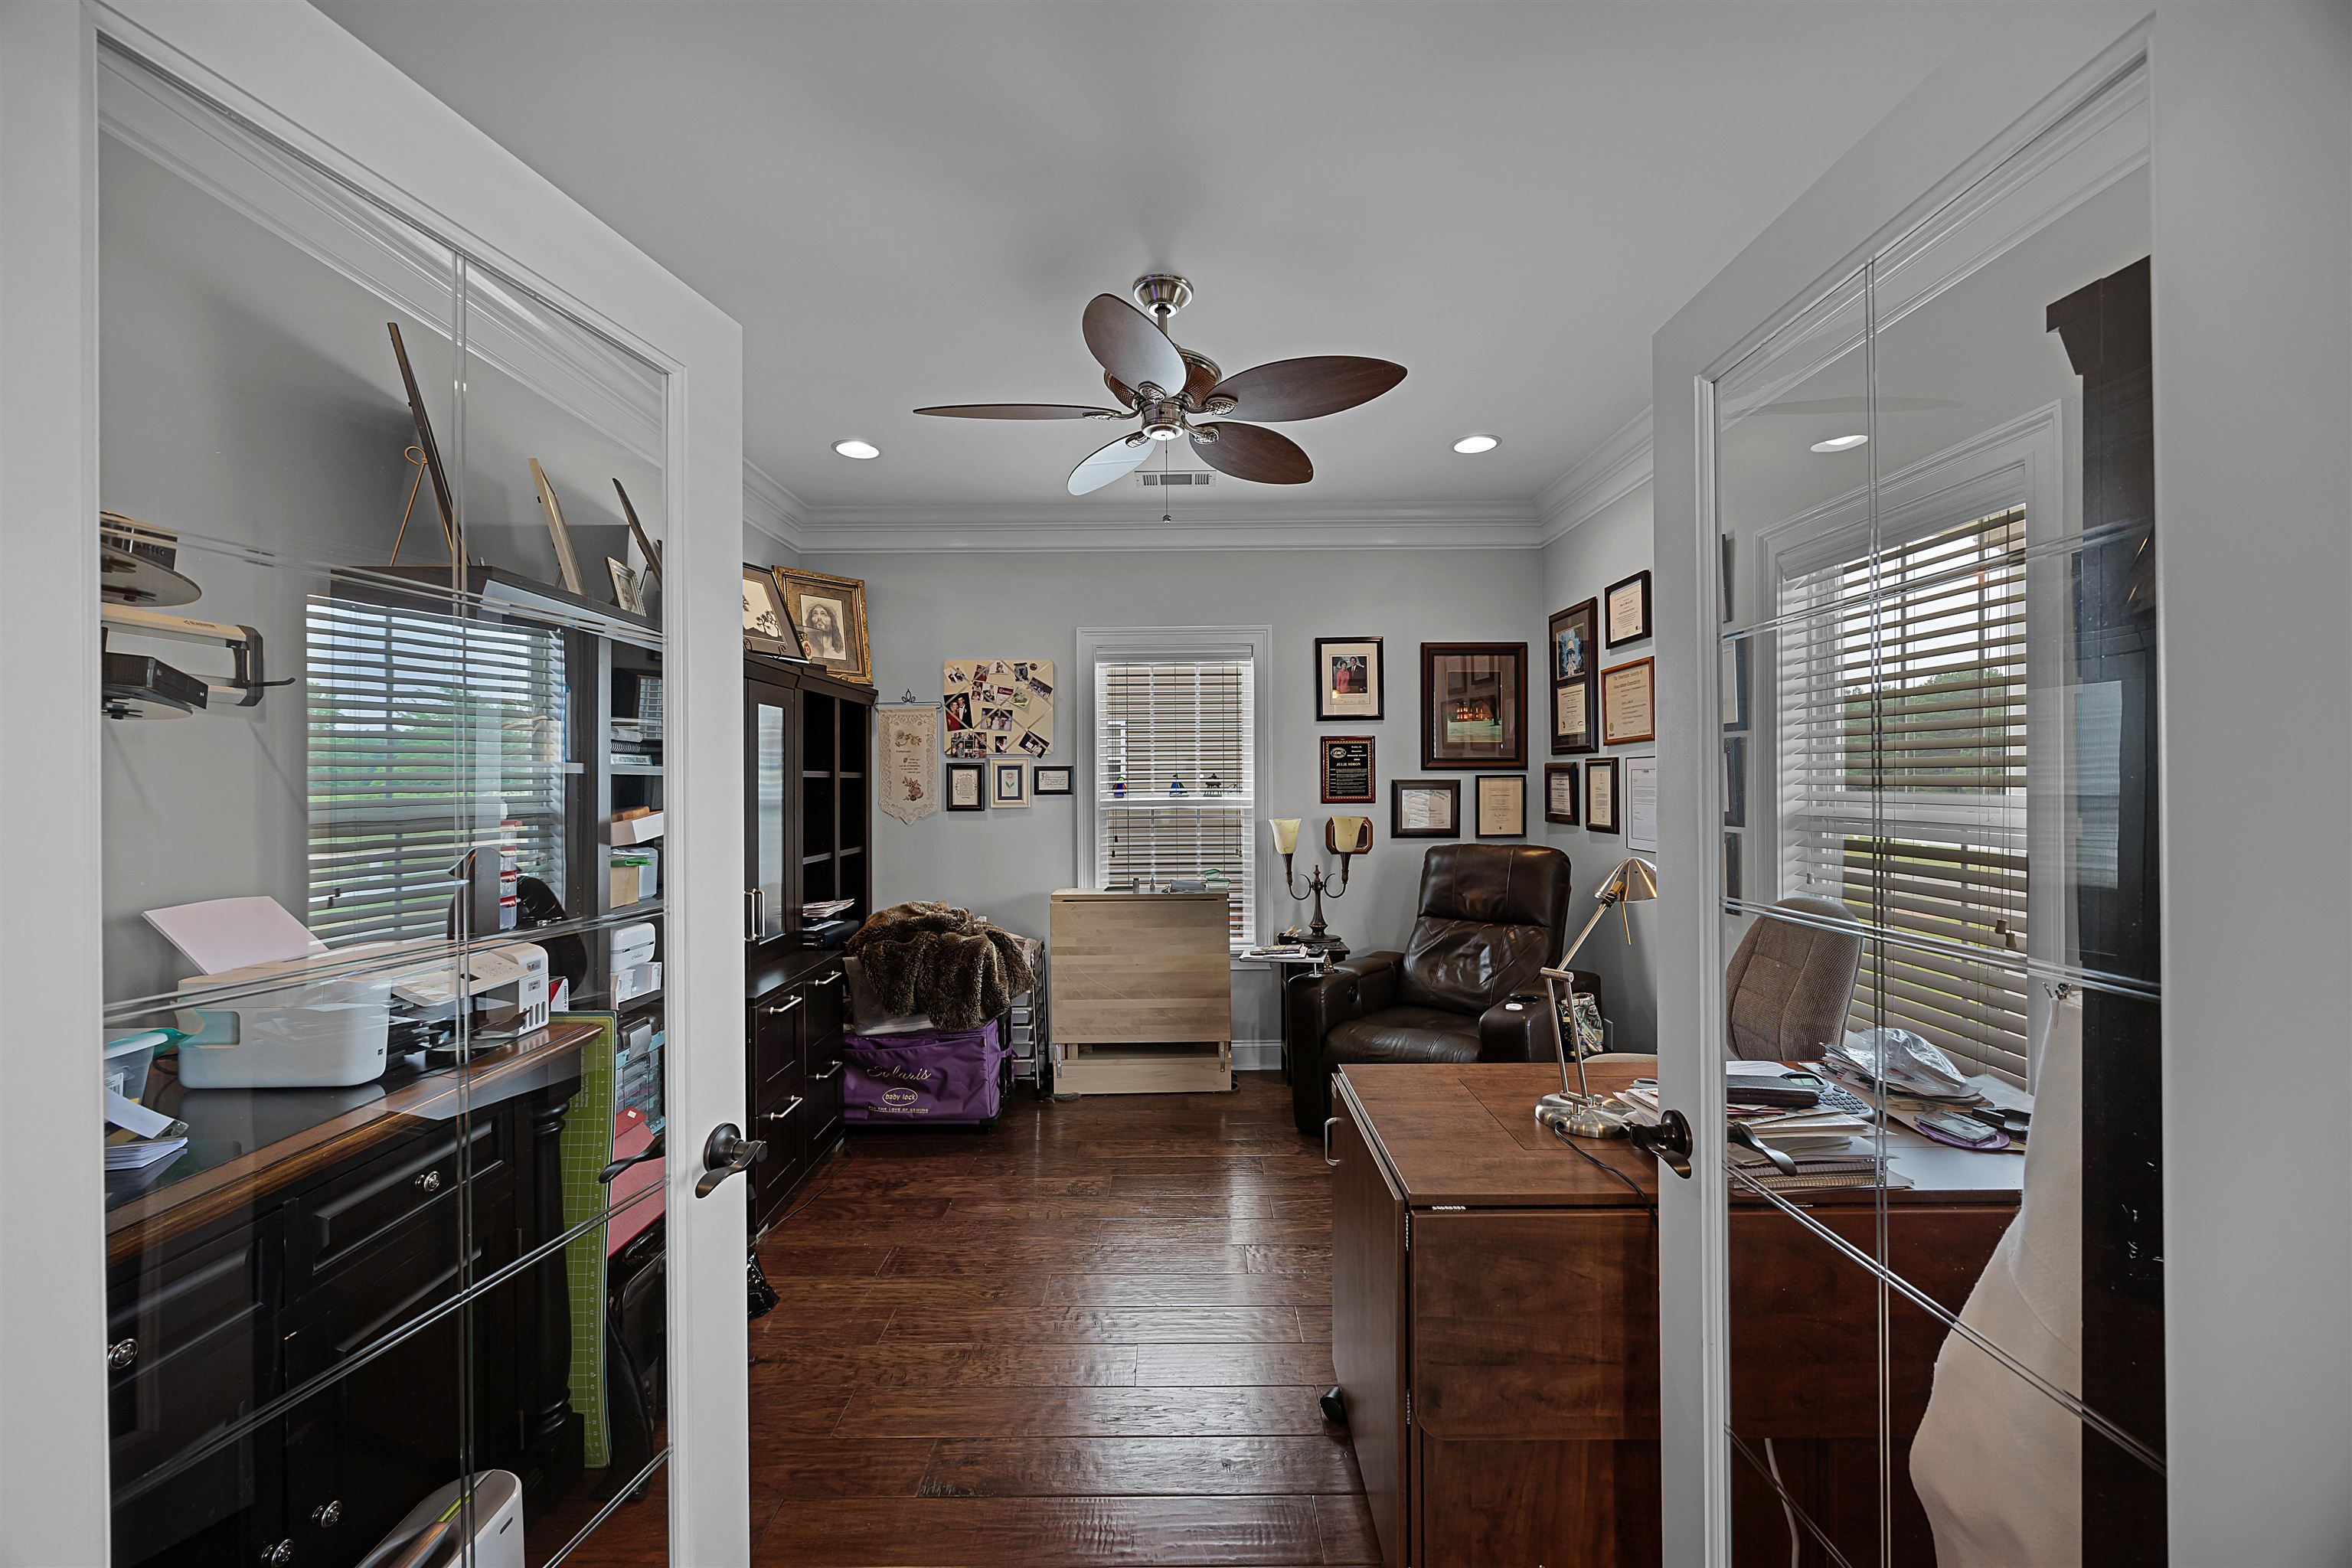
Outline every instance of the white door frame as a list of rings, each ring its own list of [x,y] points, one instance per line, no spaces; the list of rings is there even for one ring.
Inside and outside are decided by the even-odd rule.
[[[97,38],[101,34],[310,157],[394,210],[542,293],[667,372],[665,551],[673,829],[667,841],[668,1217],[671,1560],[723,1568],[749,1561],[744,1183],[694,1199],[703,1135],[719,1121],[743,1121],[740,649],[735,603],[741,523],[741,333],[735,323],[319,12],[291,4],[174,5],[166,0],[5,0],[0,11],[0,667],[17,673],[0,686],[0,808],[13,824],[12,878],[27,895],[0,904],[0,1079],[15,1110],[0,1155],[0,1564],[43,1568],[108,1562],[108,1439],[102,1362],[104,1280],[100,1083],[87,1047],[100,1036],[97,558]]]
[[[1716,379],[2000,160],[2046,129],[2146,50],[2146,36],[2129,14],[2101,6],[2055,7],[2030,18],[2008,12],[1997,28],[1944,66],[1780,218],[1654,338],[1654,535],[1660,700],[1668,712],[1718,713],[1720,574],[1712,444]],[[1670,1564],[1730,1563],[1730,1501],[1727,1232],[1723,1140],[1697,1135],[1690,1180],[1664,1179],[1661,1200],[1660,1324],[1664,1560]],[[1661,730],[1660,1074],[1664,1102],[1682,1110],[1694,1129],[1721,1128],[1724,1119],[1721,1031],[1725,1007],[1719,878],[1723,784],[1715,724],[1684,724]]]

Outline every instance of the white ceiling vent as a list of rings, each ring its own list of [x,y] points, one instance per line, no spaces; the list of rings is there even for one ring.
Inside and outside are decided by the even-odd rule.
[[[1140,472],[1137,477],[1139,484],[1146,488],[1198,487],[1211,485],[1215,475],[1207,471]]]

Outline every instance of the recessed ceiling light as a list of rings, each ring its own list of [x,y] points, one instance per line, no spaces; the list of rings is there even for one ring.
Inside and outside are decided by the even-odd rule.
[[[1472,434],[1458,440],[1452,446],[1454,452],[1465,454],[1478,454],[1495,449],[1499,444],[1497,437],[1486,434]]]
[[[881,454],[879,447],[866,441],[853,438],[835,442],[832,449],[843,457],[859,460],[868,460],[878,458]]]
[[[1835,437],[1812,444],[1809,449],[1815,453],[1832,453],[1847,451],[1865,445],[1869,438],[1866,434],[1852,434]]]

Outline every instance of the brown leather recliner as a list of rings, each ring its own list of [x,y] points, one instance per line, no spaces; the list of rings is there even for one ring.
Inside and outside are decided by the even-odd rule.
[[[1552,1035],[1543,1022],[1541,967],[1558,958],[1571,888],[1570,861],[1559,849],[1531,845],[1458,844],[1433,847],[1424,859],[1417,921],[1407,949],[1357,954],[1289,991],[1294,1111],[1299,1131],[1318,1135],[1329,1112],[1329,1074],[1341,1064],[1369,1062],[1454,1062],[1542,1059],[1554,1052]]]

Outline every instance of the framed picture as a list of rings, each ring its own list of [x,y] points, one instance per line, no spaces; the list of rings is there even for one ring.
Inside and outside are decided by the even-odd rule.
[[[1623,815],[1627,849],[1636,852],[1654,854],[1658,848],[1659,805],[1658,794],[1658,759],[1654,753],[1623,758],[1622,777]]]
[[[1524,768],[1528,751],[1525,712],[1528,648],[1525,643],[1423,643],[1422,647],[1422,715],[1423,766],[1433,768]]]
[[[987,810],[986,787],[983,776],[987,764],[979,763],[950,763],[946,764],[947,784],[943,807],[950,812],[982,812]]]
[[[466,547],[454,508],[452,493],[437,447],[426,405],[416,382],[397,323],[387,322],[387,328],[416,432],[422,468],[431,479],[449,560],[454,563],[467,558]],[[404,514],[401,533],[395,537],[390,563],[396,565],[406,520]]]
[[[1593,656],[1598,645],[1599,600],[1591,598],[1550,616],[1549,651],[1552,729],[1551,750],[1554,755],[1589,752],[1598,748],[1598,703],[1597,662]]]
[[[1726,827],[1743,827],[1748,825],[1746,814],[1748,737],[1744,735],[1732,735],[1724,738],[1725,784],[1723,823]]]
[[[1360,719],[1380,720],[1384,717],[1384,666],[1383,639],[1377,637],[1316,638],[1315,647],[1318,721]]]
[[[996,808],[1027,807],[1030,803],[1028,792],[1028,763],[1020,758],[992,759],[988,765],[991,770],[990,805]]]
[[[528,465],[553,543],[561,584],[568,592],[577,596],[585,593],[572,542],[558,499],[538,459],[528,458]]]
[[[1742,844],[1744,834],[1727,830],[1723,835],[1724,846],[1724,876],[1723,893],[1727,903],[1735,903],[1743,898],[1743,865]]]
[[[1655,660],[1646,657],[1604,669],[1601,675],[1602,742],[1611,745],[1654,740],[1654,687]]]
[[[1523,837],[1527,830],[1526,809],[1526,774],[1520,773],[1478,776],[1475,780],[1475,837],[1481,839]]]
[[[1548,763],[1545,768],[1545,821],[1573,826],[1580,822],[1580,782],[1578,763]]]
[[[782,593],[772,569],[745,564],[742,568],[742,618],[744,644],[751,651],[798,659],[808,657],[785,611]]]
[[[638,574],[624,562],[607,556],[605,562],[616,605],[621,609],[633,615],[643,615],[646,609]]]
[[[1723,728],[1727,730],[1745,730],[1748,728],[1748,692],[1749,641],[1743,637],[1721,644],[1719,679],[1719,696]]]
[[[1032,793],[1038,796],[1068,796],[1074,795],[1073,770],[1069,765],[1041,765],[1033,767]]]
[[[1720,576],[1722,605],[1721,621],[1727,626],[1735,620],[1734,546],[1732,535],[1727,532],[1720,535]]]
[[[778,566],[774,569],[774,578],[783,595],[784,606],[811,662],[845,680],[869,685],[871,677],[864,582]]]
[[[1394,780],[1391,789],[1391,838],[1459,838],[1459,780]]]
[[[1594,759],[1583,764],[1585,793],[1585,828],[1591,833],[1617,834],[1621,831],[1619,808],[1619,761],[1612,756]]]
[[[1611,648],[1652,636],[1652,574],[1645,570],[1609,585],[1605,592],[1605,646]]]
[[[1374,767],[1375,742],[1371,736],[1319,736],[1321,801],[1326,804],[1370,804],[1377,799]]]

